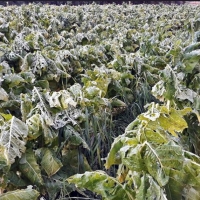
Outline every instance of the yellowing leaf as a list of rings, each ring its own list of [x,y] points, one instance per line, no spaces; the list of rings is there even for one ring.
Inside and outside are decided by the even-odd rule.
[[[31,188],[26,188],[28,189],[24,189],[18,190],[10,191],[1,195],[0,194],[0,199],[3,200],[37,200],[39,196],[39,192]]]
[[[48,175],[48,176],[52,176],[54,174],[63,166],[61,162],[54,154],[50,149],[45,148],[44,150],[43,148],[43,155],[44,153],[41,163],[42,168],[45,170]]]
[[[6,120],[4,121],[8,121],[11,120],[12,116],[13,115],[9,114],[0,113],[0,115]]]

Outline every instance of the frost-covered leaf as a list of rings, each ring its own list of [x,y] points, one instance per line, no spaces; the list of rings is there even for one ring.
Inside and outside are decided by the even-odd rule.
[[[45,100],[45,98],[44,98],[42,93],[40,92],[38,88],[34,87],[33,91],[32,91],[33,93],[32,100],[37,102],[38,101],[37,107],[40,109],[41,113],[41,114],[43,117],[47,125],[54,125],[53,118],[49,110],[49,107]]]
[[[152,146],[150,144],[146,143],[146,151],[144,157],[144,161],[149,174],[157,181],[160,186],[164,186],[168,183],[169,179],[169,172],[170,168],[177,169],[177,170],[182,169],[183,165],[184,159],[181,148],[178,146],[168,144],[164,145],[161,146],[154,150]]]
[[[82,88],[80,84],[76,83],[69,88],[70,93],[71,91],[75,98],[81,97],[80,96],[82,92]]]
[[[130,170],[139,172],[145,170],[144,164],[142,156],[143,145],[137,145],[135,148],[133,144],[131,148],[128,144],[127,146],[123,146],[119,151],[121,159],[123,164],[130,169]]]
[[[181,100],[188,100],[193,103],[195,98],[197,95],[197,93],[192,90],[188,88],[182,88],[184,89],[180,88],[179,92],[177,92],[176,97],[177,98]]]
[[[199,61],[200,57],[200,49],[196,49],[198,50],[194,50],[188,53],[185,53],[184,55],[184,59],[183,61],[185,65],[184,71],[188,73],[192,73],[193,69],[195,68]]]
[[[66,180],[66,179],[68,176],[65,172],[60,170],[60,171],[51,177],[50,178],[46,177],[44,178],[45,184],[45,186],[47,190],[48,195],[54,200],[61,191],[63,194],[69,194],[71,192],[76,190],[75,186],[73,184],[69,184]]]
[[[31,140],[35,139],[41,135],[42,133],[41,115],[37,114],[36,114],[32,116],[26,120],[26,123],[28,127],[28,139]]]
[[[4,124],[0,129],[0,145],[5,147],[6,148],[6,152],[5,153],[8,158],[10,164],[14,163],[16,157],[21,157],[22,153],[24,153],[26,149],[25,144],[26,146],[27,137],[28,133],[28,129],[26,124],[20,120],[13,116],[12,119],[4,123]]]
[[[45,120],[41,117],[40,119],[41,119],[42,128],[43,132],[43,135],[45,144],[50,144],[56,140],[57,140],[58,135],[58,131],[57,131],[51,127],[47,125]]]
[[[16,74],[6,74],[4,78],[5,85],[6,84],[10,87],[8,88],[12,88],[20,84],[21,83],[25,82],[25,81],[20,75]]]
[[[61,90],[58,92],[54,92],[51,94],[46,94],[50,97],[46,97],[48,98],[50,107],[55,107],[65,109],[67,109],[69,105],[71,105],[75,107],[76,107],[76,103],[77,104],[73,99],[69,92],[65,90]]]
[[[106,174],[105,172],[101,171],[96,171],[94,172],[86,172],[83,174],[77,174],[68,178],[67,181],[71,183],[73,183],[78,187],[83,187],[93,191],[101,195],[103,199],[111,200],[124,199],[128,199],[133,200],[135,195],[133,191],[127,186],[125,187],[118,182],[118,181],[111,177]]]
[[[45,72],[47,67],[48,66],[46,61],[42,54],[40,54],[42,53],[38,51],[34,54],[33,58],[33,62],[32,62],[30,67],[33,73],[36,74],[40,75],[41,76],[44,70]]]
[[[22,179],[22,178],[19,171],[13,172],[15,171],[9,171],[9,173],[7,175],[9,180],[9,184],[10,184],[16,187],[23,187],[28,186],[26,185],[30,183],[26,180]]]
[[[0,92],[1,96],[0,94],[0,100],[4,101],[8,101],[8,97],[9,97],[6,91],[2,88],[0,88]]]
[[[165,130],[169,132],[174,136],[177,136],[176,132],[181,132],[186,128],[188,127],[187,123],[184,119],[183,116],[190,112],[191,112],[191,108],[186,108],[182,110],[177,110],[173,108],[170,108],[170,109],[165,106],[161,106],[155,105],[155,107],[153,102],[149,107],[149,110],[145,113],[138,116],[139,119],[142,120],[147,121],[144,123],[148,123],[148,125],[151,129],[155,130],[156,129],[161,129]]]

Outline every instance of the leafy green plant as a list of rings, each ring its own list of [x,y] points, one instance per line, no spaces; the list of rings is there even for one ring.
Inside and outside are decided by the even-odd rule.
[[[112,4],[102,5],[94,4],[79,6],[62,5],[58,6],[37,4],[33,3],[28,5],[0,7],[0,137],[0,187],[1,191],[0,199],[13,198],[35,199],[39,196],[48,199],[56,199],[68,197],[71,191],[79,191],[73,184],[69,184],[66,179],[75,174],[89,171],[83,180],[90,176],[92,180],[102,180],[96,192],[101,188],[106,189],[102,195],[106,198],[119,190],[118,196],[114,194],[113,198],[128,198],[148,196],[155,196],[154,191],[161,196],[169,195],[171,188],[167,189],[176,173],[185,181],[185,175],[180,175],[187,171],[195,177],[196,170],[191,173],[192,169],[198,169],[199,141],[199,14],[199,7],[192,9],[187,5],[134,5],[128,4],[118,5]],[[127,132],[121,136],[132,141],[129,152],[124,141],[120,142],[121,161],[116,161],[119,166],[119,178],[115,179],[101,171],[96,175],[90,169],[103,169],[103,162],[101,158],[106,156],[110,148],[113,153],[111,145],[115,137],[122,134],[126,126],[137,117],[141,130],[132,138]],[[160,179],[157,172],[148,168],[150,161],[148,155],[152,155],[152,162],[157,161],[156,154],[163,166],[157,166],[162,176],[168,165],[161,151],[179,152],[177,156],[183,167],[180,173],[175,165],[174,171]],[[139,162],[134,165],[138,172],[133,174],[139,182],[134,183],[139,189],[133,190],[126,173],[134,171],[130,166],[129,160],[134,152]],[[190,196],[197,195],[195,185],[198,181],[192,183],[188,176],[188,189],[175,182],[180,191]],[[155,134],[153,130],[148,131],[143,127],[142,122],[158,127]],[[152,104],[148,112],[144,106],[152,101],[158,103],[165,102],[162,106]],[[185,116],[188,126],[182,118],[186,111],[184,107],[192,107],[192,112]],[[112,160],[115,156],[109,154],[106,167],[114,164]],[[140,164],[142,169],[142,179],[138,178]],[[141,163],[141,159],[147,158],[147,164]],[[177,119],[180,124],[174,124],[173,116]],[[170,123],[174,126],[167,128],[166,123]],[[165,105],[170,99],[170,107]],[[137,131],[137,126],[132,129]],[[126,169],[125,164],[131,169]]]
[[[118,165],[117,177],[114,178],[101,171],[87,172],[75,175],[67,179],[70,183],[74,183],[79,187],[83,187],[89,189],[102,195],[103,199],[116,199],[120,198],[129,199],[150,199],[154,198],[159,199],[180,199],[184,198],[189,199],[199,199],[200,195],[199,191],[200,185],[200,179],[198,175],[198,172],[200,168],[200,158],[194,154],[187,151],[181,146],[180,137],[184,129],[188,127],[186,122],[183,117],[185,115],[192,111],[189,107],[182,110],[177,110],[167,105],[160,105],[153,103],[148,106],[148,111],[138,116],[126,129],[124,134],[115,138],[109,153],[106,159],[105,168],[108,169],[113,165]]]

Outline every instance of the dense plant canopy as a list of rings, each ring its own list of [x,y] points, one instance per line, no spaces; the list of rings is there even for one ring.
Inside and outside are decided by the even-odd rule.
[[[103,199],[139,199],[200,200],[200,194],[200,125],[200,17],[199,13],[200,7],[193,7],[186,5],[134,5],[128,4],[118,5],[112,4],[100,5],[94,4],[79,6],[63,5],[59,6],[36,4],[17,6],[0,7],[0,163],[0,186],[1,190],[0,199],[11,199],[28,200],[43,197],[47,199],[58,199],[68,196],[73,190],[86,195],[79,187],[86,188],[100,194]],[[116,179],[112,173],[105,173],[113,166],[117,167]],[[105,156],[105,167],[102,160]],[[121,124],[122,116],[125,123]],[[91,171],[95,169],[100,171]]]

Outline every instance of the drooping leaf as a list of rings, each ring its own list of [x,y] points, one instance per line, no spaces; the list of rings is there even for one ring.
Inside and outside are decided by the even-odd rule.
[[[68,177],[73,175],[77,173],[84,173],[86,171],[91,171],[91,168],[86,158],[83,153],[82,154],[81,148],[79,148],[71,146],[65,146],[62,151],[62,157],[63,169],[67,175]]]
[[[69,125],[65,127],[64,130],[64,136],[66,140],[69,140],[67,141],[71,144],[69,145],[74,145],[78,146],[82,144],[84,148],[88,149],[89,151],[89,147],[88,145],[85,141],[81,136],[72,126]]]
[[[61,171],[60,171],[54,175],[50,178],[46,177],[44,179],[45,186],[50,199],[55,199],[59,194],[60,192],[63,196],[67,195],[71,194],[69,193],[76,190],[75,186],[73,184],[69,184],[66,180],[66,178],[68,178],[67,174]]]
[[[105,167],[107,169],[109,169],[111,165],[116,164],[120,164],[121,162],[122,161],[118,158],[117,160],[117,156],[119,157],[119,155],[117,155],[121,147],[123,146],[123,144],[121,140],[121,136],[120,136],[116,138],[115,138],[114,142],[112,144],[111,149],[108,155],[106,160]]]
[[[19,168],[20,170],[23,174],[25,176],[32,182],[30,183],[37,184],[39,186],[43,185],[44,184],[43,181],[41,174],[41,170],[37,162],[35,155],[33,151],[29,149],[29,150],[25,151],[27,152],[23,154],[22,157],[19,162]]]
[[[49,177],[53,175],[63,166],[61,161],[56,157],[55,153],[53,153],[50,149],[44,148],[46,149],[42,149],[43,159],[42,157],[41,165],[44,170],[45,170]]]
[[[39,192],[29,187],[30,188],[25,189],[10,191],[4,194],[1,194],[0,197],[1,200],[9,200],[7,199],[12,200],[37,200],[37,199],[39,196]]]
[[[45,71],[47,67],[48,66],[46,61],[44,57],[43,56],[40,51],[36,51],[36,52],[33,57],[33,61],[30,66],[31,69],[34,74],[37,74],[41,76],[44,70]]]
[[[43,135],[45,143],[46,144],[50,144],[54,142],[56,139],[57,141],[58,135],[58,131],[47,125],[45,119],[44,119],[41,117],[40,117],[42,129],[43,131]]]
[[[20,177],[19,172],[9,171],[9,173],[7,175],[9,180],[9,184],[10,184],[16,187],[21,187],[19,188],[27,186],[28,182],[27,184],[27,181],[26,181]]]
[[[183,70],[188,73],[192,73],[193,70],[196,66],[197,65],[200,58],[200,49],[196,49],[198,50],[194,50],[188,53],[186,53],[185,52],[183,61],[185,66]]]
[[[162,129],[167,131],[173,135],[173,136],[177,136],[176,132],[181,132],[186,128],[188,127],[187,123],[184,119],[183,116],[190,112],[191,112],[191,108],[185,108],[182,110],[180,110],[180,111],[173,108],[170,108],[170,109],[165,106],[161,106],[155,105],[154,107],[154,103],[150,105],[149,110],[145,113],[137,117],[141,120],[147,121],[145,122],[148,123],[148,127],[152,129],[153,130],[158,129]],[[170,123],[170,127],[169,125]]]
[[[157,183],[152,177],[148,177],[149,186],[146,192],[146,198],[149,199],[156,199],[163,200],[167,200],[167,198],[165,190],[157,184]]]
[[[73,183],[77,186],[79,187],[83,187],[93,191],[101,195],[103,199],[111,200],[124,199],[128,199],[133,200],[135,195],[133,191],[127,186],[125,187],[118,182],[118,181],[113,178],[109,176],[104,172],[102,171],[98,171],[94,172],[86,172],[83,174],[77,174],[68,178],[67,180],[69,183]]]
[[[152,147],[149,145],[147,148],[147,150],[144,157],[144,161],[149,174],[157,181],[160,186],[165,186],[168,182],[169,178],[167,170],[165,170],[164,166],[163,166],[161,161],[158,156],[156,151],[154,151]]]

